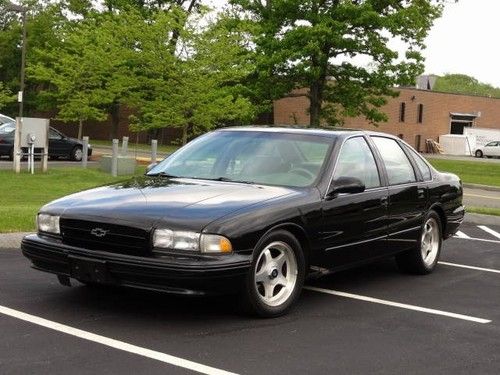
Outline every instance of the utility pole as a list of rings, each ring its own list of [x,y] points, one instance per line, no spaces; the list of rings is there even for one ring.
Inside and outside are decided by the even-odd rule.
[[[6,11],[10,11],[17,12],[22,14],[22,53],[21,58],[20,85],[20,89],[18,94],[19,110],[19,117],[22,118],[23,116],[24,93],[25,87],[25,70],[26,60],[27,38],[27,28],[26,21],[28,8],[15,4],[8,2],[6,2],[4,7]]]

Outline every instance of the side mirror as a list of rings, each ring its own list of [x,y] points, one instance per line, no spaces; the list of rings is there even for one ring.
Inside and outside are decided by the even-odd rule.
[[[158,165],[158,163],[152,163],[148,165],[146,169],[146,173],[147,172],[151,171],[154,167]]]
[[[347,194],[351,194],[360,193],[365,191],[365,187],[364,183],[360,180],[356,178],[352,177],[340,177],[333,181],[328,192],[326,196],[327,199],[334,199],[337,195],[342,193]]]

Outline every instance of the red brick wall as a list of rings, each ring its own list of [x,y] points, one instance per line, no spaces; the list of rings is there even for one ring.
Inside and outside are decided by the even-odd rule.
[[[444,93],[423,90],[400,88],[400,95],[396,98],[390,98],[388,104],[381,108],[388,116],[388,121],[376,127],[370,124],[363,118],[345,118],[345,127],[358,128],[385,132],[397,135],[402,134],[404,139],[409,143],[415,146],[416,135],[421,135],[421,150],[424,146],[425,139],[430,138],[437,140],[439,136],[450,132],[450,112],[471,113],[482,113],[476,120],[473,126],[483,128],[495,128],[500,130],[500,99]],[[309,105],[308,99],[303,96],[286,98],[276,101],[274,105],[274,125],[307,125],[309,121],[308,109]],[[400,102],[406,102],[405,122],[399,122]],[[423,123],[417,123],[417,109],[419,104],[423,104]]]

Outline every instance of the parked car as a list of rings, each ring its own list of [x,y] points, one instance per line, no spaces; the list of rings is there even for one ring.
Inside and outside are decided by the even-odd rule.
[[[488,158],[495,157],[500,157],[500,141],[495,141],[487,143],[484,147],[480,147],[475,151],[475,155],[477,158],[488,157]]]
[[[49,158],[67,158],[76,161],[81,161],[83,154],[83,143],[77,139],[68,137],[54,128],[50,127],[49,132]],[[0,156],[7,156],[11,160],[13,159],[14,143],[15,120],[9,117],[0,114]],[[89,144],[88,151],[88,156],[92,156],[92,148]],[[41,153],[44,149],[35,149],[35,153]],[[23,148],[23,153],[28,153],[27,149]]]
[[[112,284],[189,295],[209,293],[238,293],[244,305],[259,316],[273,317],[287,312],[298,298],[306,277],[316,269],[322,273],[348,268],[383,257],[394,256],[401,270],[426,275],[436,268],[443,241],[455,234],[464,217],[462,182],[456,175],[438,172],[408,144],[391,135],[358,131],[335,131],[303,129],[249,127],[214,131],[197,138],[152,168],[143,176],[127,181],[74,194],[47,204],[37,215],[38,233],[26,236],[22,242],[22,251],[36,269],[56,274],[63,285],[70,285],[70,278],[89,284]]]

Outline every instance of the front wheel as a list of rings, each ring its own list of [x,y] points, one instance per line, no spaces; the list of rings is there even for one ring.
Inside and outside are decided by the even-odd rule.
[[[415,274],[430,274],[435,268],[439,259],[442,245],[442,227],[439,215],[435,211],[431,211],[427,216],[422,227],[419,242],[415,248],[409,251],[397,255],[396,260],[398,267],[403,271]]]
[[[476,158],[482,158],[483,156],[483,152],[481,150],[477,150],[475,153]]]
[[[247,310],[261,317],[277,317],[288,312],[301,293],[305,277],[305,258],[300,244],[294,236],[288,232],[280,230],[272,233],[264,238],[261,245],[255,253],[254,260],[245,281],[245,289],[242,296],[242,303]]]
[[[81,161],[83,157],[83,152],[82,148],[77,146],[78,147],[73,148],[70,155],[70,159],[74,161]]]

